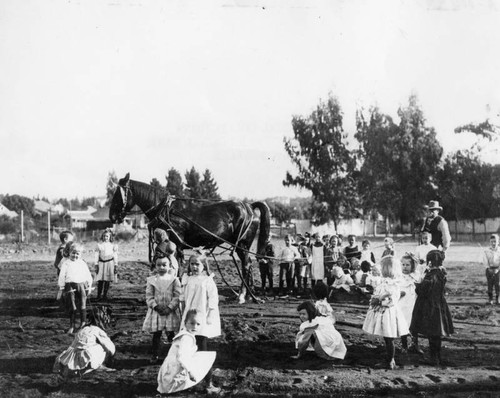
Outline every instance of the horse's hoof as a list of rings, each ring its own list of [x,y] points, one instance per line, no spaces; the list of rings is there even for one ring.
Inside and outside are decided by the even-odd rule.
[[[240,295],[239,298],[239,304],[244,304],[246,301],[244,296]]]

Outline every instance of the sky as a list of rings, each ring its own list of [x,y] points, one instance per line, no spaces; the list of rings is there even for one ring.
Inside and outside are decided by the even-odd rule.
[[[149,183],[153,177],[164,183],[168,170],[173,167],[182,173],[194,166],[200,173],[209,168],[218,184],[221,197],[262,199],[275,196],[309,196],[310,192],[281,185],[287,171],[296,172],[283,146],[284,137],[292,137],[291,119],[295,115],[307,116],[330,93],[337,96],[344,112],[344,131],[355,134],[355,109],[377,104],[382,112],[396,117],[398,107],[406,105],[411,92],[416,94],[429,126],[434,127],[446,152],[471,146],[470,138],[452,133],[455,127],[472,122],[500,120],[500,1],[372,1],[368,0],[296,1],[261,1],[49,0],[0,0],[0,194],[75,198],[104,196],[108,173],[113,170],[120,179],[129,171],[132,179]]]

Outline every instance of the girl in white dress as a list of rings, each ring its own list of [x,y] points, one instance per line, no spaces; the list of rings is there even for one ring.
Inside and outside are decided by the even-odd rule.
[[[315,233],[313,236],[315,239],[315,243],[311,246],[312,258],[311,271],[312,287],[318,281],[323,280],[325,276],[325,263],[326,249],[323,243],[319,234]]]
[[[344,359],[346,352],[346,348],[342,336],[335,328],[331,318],[327,316],[319,315],[313,302],[307,301],[300,304],[297,308],[301,322],[300,328],[296,336],[295,345],[298,351],[297,355],[291,357],[297,359],[301,358],[306,351],[314,351],[320,357],[327,360],[340,359]]]
[[[101,300],[101,297],[106,300],[110,284],[115,280],[117,271],[118,259],[118,252],[117,245],[113,244],[113,236],[111,228],[106,228],[101,235],[101,242],[98,244],[95,257],[96,277],[98,291],[97,300]]]
[[[97,369],[108,371],[115,371],[103,365],[112,358],[115,353],[115,346],[103,329],[103,322],[99,315],[99,311],[93,309],[89,312],[88,319],[75,336],[71,346],[56,358],[53,371],[64,376],[81,375],[85,374]]]
[[[402,275],[398,280],[402,294],[398,304],[402,311],[408,325],[408,327],[411,323],[413,310],[417,296],[416,295],[416,288],[415,284],[420,282],[420,275],[417,271],[417,259],[411,253],[407,253],[401,258]],[[418,339],[418,335],[412,336],[413,345],[412,350],[423,355],[423,351],[419,348]],[[406,335],[401,337],[402,348],[405,353],[408,349],[408,336]]]
[[[195,335],[199,332],[202,322],[202,318],[200,314],[196,309],[187,311],[183,330],[178,333],[174,338],[172,345],[159,371],[157,379],[158,383],[158,391],[163,394],[174,393],[191,387],[200,382],[210,369],[215,359],[216,353],[207,351],[199,352],[196,343]]]
[[[399,260],[391,256],[386,256],[381,259],[382,276],[383,278],[380,284],[376,287],[370,302],[370,306],[363,325],[363,330],[370,334],[381,336],[385,339],[388,361],[388,369],[395,369],[396,365],[394,357],[395,353],[394,339],[409,334],[409,327],[402,311],[398,304],[401,295],[401,291],[396,278],[401,275],[401,266]]]
[[[220,315],[218,305],[218,291],[215,283],[212,277],[208,275],[209,271],[203,272],[205,268],[202,262],[203,256],[199,254],[194,254],[189,259],[189,267],[192,273],[186,280],[181,296],[181,300],[184,309],[181,324],[184,324],[189,310],[196,309],[200,315],[200,328],[195,334],[197,347],[199,351],[208,351],[207,347],[208,339],[221,335],[221,328]],[[207,386],[207,392],[212,393],[220,391],[217,387],[213,386],[211,379],[211,371],[209,371],[205,379]]]

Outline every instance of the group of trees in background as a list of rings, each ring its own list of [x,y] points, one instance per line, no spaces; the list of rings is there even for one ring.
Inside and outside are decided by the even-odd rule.
[[[287,173],[283,182],[284,186],[296,186],[310,190],[313,196],[312,215],[318,224],[332,220],[336,225],[340,219],[364,214],[374,217],[379,214],[390,220],[404,224],[411,223],[423,217],[423,205],[430,200],[436,199],[441,201],[445,217],[453,219],[477,219],[500,216],[500,166],[487,163],[481,157],[482,147],[479,140],[471,149],[459,150],[443,158],[443,149],[437,138],[435,129],[426,125],[426,121],[415,95],[411,95],[407,106],[398,108],[399,124],[375,107],[368,109],[358,109],[356,116],[356,131],[353,138],[344,133],[341,107],[337,98],[330,94],[326,102],[320,101],[315,110],[308,116],[296,116],[292,117],[293,137],[284,139],[285,150],[298,170],[296,174]],[[498,133],[489,122],[457,127],[455,133],[471,132],[486,138],[488,142],[495,140]]]

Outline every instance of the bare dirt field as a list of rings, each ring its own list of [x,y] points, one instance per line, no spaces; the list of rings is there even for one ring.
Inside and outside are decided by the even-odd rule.
[[[486,285],[483,267],[478,263],[482,249],[476,245],[455,243],[447,254],[446,266],[449,273],[447,298],[453,314],[456,334],[444,340],[443,356],[448,366],[438,368],[422,364],[418,355],[400,353],[399,344],[396,359],[399,367],[393,371],[375,368],[385,354],[383,340],[366,334],[360,329],[368,307],[352,300],[332,304],[337,318],[337,328],[344,337],[348,350],[346,359],[337,362],[325,361],[311,354],[300,360],[290,359],[295,353],[293,341],[300,323],[295,308],[304,299],[267,297],[263,304],[250,303],[238,305],[231,290],[224,284],[218,272],[214,278],[219,288],[223,335],[211,342],[210,348],[217,351],[213,382],[221,387],[223,396],[256,397],[321,397],[334,396],[353,397],[376,396],[405,397],[500,397],[500,306],[486,306]],[[120,243],[119,281],[112,286],[110,303],[117,318],[116,326],[108,331],[117,348],[115,373],[94,372],[82,377],[64,381],[51,373],[54,358],[71,343],[72,337],[63,333],[69,321],[56,302],[56,274],[52,264],[56,247],[25,245],[21,247],[6,244],[0,247],[0,396],[5,397],[150,397],[156,395],[156,376],[160,365],[149,365],[150,335],[140,330],[146,312],[145,299],[145,282],[150,270],[139,261],[147,261],[146,242]],[[232,263],[227,257],[220,257],[222,273],[231,285],[237,286],[239,279]],[[415,243],[408,239],[397,243],[396,250],[401,254],[415,247]],[[378,259],[383,249],[375,241],[372,246]],[[202,396],[197,393],[188,391],[175,395],[181,397]],[[162,347],[162,356],[166,355],[168,347],[165,343]],[[260,286],[257,270],[254,270],[256,285]],[[86,242],[86,248],[93,248],[96,243]],[[94,256],[87,251],[85,258],[91,260]],[[427,352],[427,340],[421,341]]]

